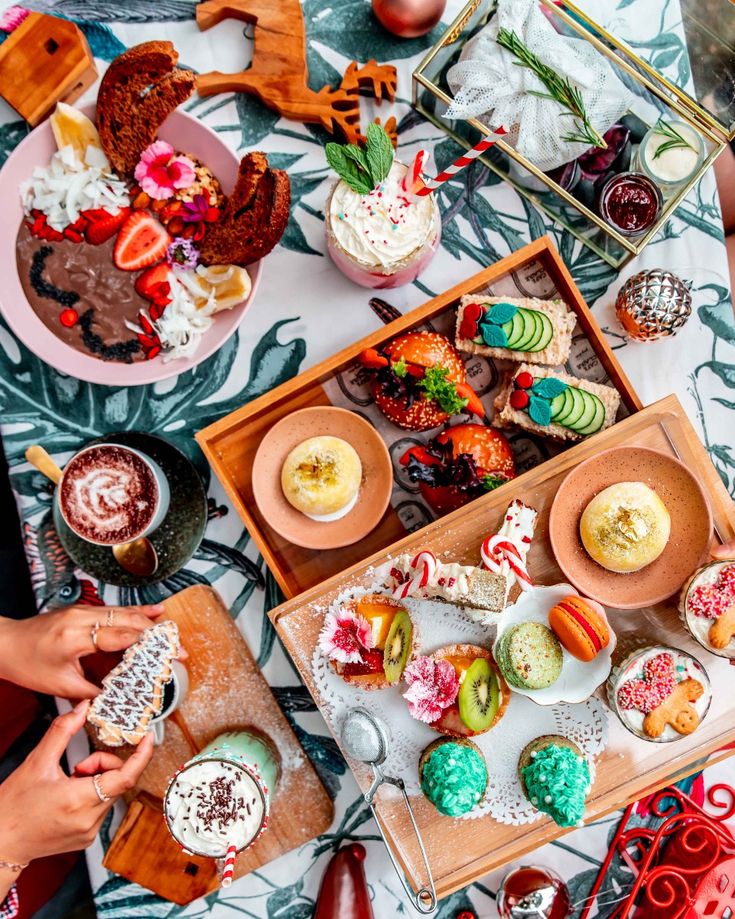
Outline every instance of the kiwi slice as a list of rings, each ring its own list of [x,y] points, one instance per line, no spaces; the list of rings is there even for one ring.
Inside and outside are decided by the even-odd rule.
[[[397,683],[400,679],[407,662],[412,647],[413,629],[411,620],[406,610],[399,610],[394,617],[385,643],[383,667],[387,681],[391,684]]]
[[[500,701],[500,695],[498,681],[490,664],[485,658],[478,658],[470,666],[466,672],[459,691],[458,701],[460,716],[464,724],[471,730],[475,732],[481,732],[487,730],[492,724],[497,713]]]

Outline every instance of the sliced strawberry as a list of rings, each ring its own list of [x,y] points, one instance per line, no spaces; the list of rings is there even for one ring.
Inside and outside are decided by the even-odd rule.
[[[144,270],[136,279],[134,286],[137,293],[142,297],[153,302],[158,296],[167,295],[170,289],[168,279],[169,266],[165,263],[160,263]]]
[[[346,676],[357,676],[383,672],[384,654],[382,650],[375,649],[361,651],[364,660],[358,663],[348,663],[343,666],[342,673]]]
[[[134,211],[121,227],[114,251],[114,263],[119,269],[127,271],[137,271],[162,260],[172,239],[163,226],[148,211]]]
[[[112,238],[118,231],[127,219],[130,212],[130,208],[121,208],[118,214],[114,215],[103,209],[91,209],[84,211],[82,215],[86,221],[84,233],[87,242],[93,245],[100,245]]]

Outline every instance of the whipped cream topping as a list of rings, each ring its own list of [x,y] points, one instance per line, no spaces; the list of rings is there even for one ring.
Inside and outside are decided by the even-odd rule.
[[[250,844],[260,832],[265,815],[264,801],[259,786],[247,770],[232,763],[216,760],[203,760],[188,766],[175,777],[167,792],[165,802],[165,814],[169,829],[176,840],[190,853],[217,858],[224,857],[230,844],[240,850]]]
[[[477,569],[472,566],[464,566],[456,562],[446,563],[435,560],[434,564],[429,566],[424,575],[422,567],[420,579],[416,574],[416,569],[412,564],[412,556],[403,554],[393,562],[393,570],[404,575],[412,575],[412,581],[408,590],[403,582],[396,585],[394,593],[398,597],[415,596],[423,598],[430,598],[440,594],[448,600],[458,601],[467,596],[470,590],[470,578]]]
[[[338,182],[330,198],[329,207],[330,226],[339,246],[352,257],[370,266],[387,268],[404,260],[433,239],[436,233],[435,206],[432,194],[409,200],[400,182],[407,172],[407,167],[395,160],[387,177],[367,195],[359,195],[343,181]]]

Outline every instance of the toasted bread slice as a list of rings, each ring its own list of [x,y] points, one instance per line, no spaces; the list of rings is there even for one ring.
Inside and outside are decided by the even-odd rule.
[[[102,78],[97,101],[97,126],[103,148],[114,170],[122,176],[131,177],[144,149],[155,141],[159,127],[173,110],[190,97],[195,88],[195,75],[190,71],[177,68],[178,55],[172,43],[165,41],[151,41],[134,46],[115,58]]]
[[[457,313],[455,344],[458,350],[468,353],[478,354],[493,358],[503,358],[519,362],[547,365],[562,365],[568,360],[571,348],[572,334],[576,324],[576,316],[561,299],[545,300],[534,298],[492,297],[473,295],[464,295],[461,300]],[[550,320],[554,335],[547,346],[539,351],[532,352],[515,350],[509,347],[490,347],[467,338],[462,338],[460,332],[466,307],[470,304],[478,304],[482,306],[490,306],[499,303],[507,303],[511,305],[544,314]]]
[[[553,422],[546,426],[539,425],[532,420],[525,410],[514,409],[510,402],[510,396],[513,391],[513,381],[521,373],[526,372],[531,374],[535,379],[552,377],[565,383],[570,387],[578,389],[596,396],[601,402],[604,408],[604,419],[599,427],[589,433],[598,433],[614,424],[620,403],[620,395],[613,387],[574,377],[561,370],[553,368],[521,364],[507,374],[506,381],[494,402],[495,413],[492,424],[500,428],[516,426],[528,431],[559,441],[581,441],[587,436],[561,424]]]
[[[485,733],[497,724],[504,715],[510,700],[510,690],[500,671],[490,650],[481,646],[472,644],[456,644],[441,648],[430,655],[435,660],[466,659],[472,661],[482,657],[488,661],[498,681],[500,697],[498,709],[492,723],[486,730],[479,732],[473,731],[464,724],[459,715],[459,710],[456,704],[445,710],[441,718],[430,725],[432,729],[446,736],[458,738],[476,736],[481,733]]]
[[[259,152],[245,154],[240,164],[237,182],[217,223],[211,225],[200,245],[200,262],[205,265],[230,264],[245,266],[267,255],[277,244],[284,232],[289,219],[290,197],[290,181],[286,172],[269,167],[266,154]]]

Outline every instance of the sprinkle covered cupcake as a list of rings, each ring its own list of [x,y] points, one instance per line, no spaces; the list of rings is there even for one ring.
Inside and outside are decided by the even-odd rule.
[[[523,749],[519,762],[519,775],[523,791],[537,809],[547,814],[561,827],[581,826],[586,799],[591,787],[590,771],[588,761],[576,744],[561,735],[545,735],[534,740]]]
[[[419,763],[419,773],[422,792],[441,814],[452,817],[459,817],[473,810],[484,798],[488,780],[487,766],[483,754],[471,740],[460,738],[455,740],[440,739],[429,744],[422,753]]]

